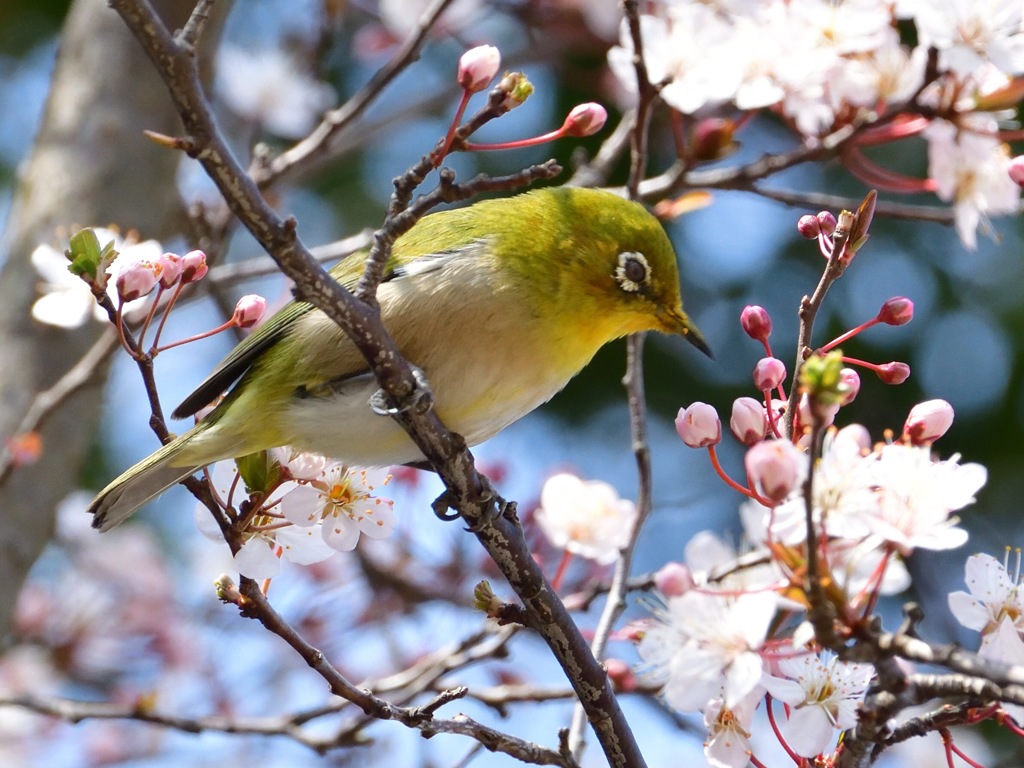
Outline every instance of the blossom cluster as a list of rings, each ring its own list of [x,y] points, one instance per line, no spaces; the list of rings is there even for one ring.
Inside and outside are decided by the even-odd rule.
[[[953,206],[959,235],[966,246],[974,248],[978,229],[988,230],[988,217],[1016,211],[1020,191],[1009,175],[1011,158],[1000,129],[1009,116],[1000,110],[1013,105],[1012,79],[1024,73],[1024,12],[1019,4],[1004,0],[981,4],[962,0],[795,0],[785,3],[757,0],[707,3],[694,0],[648,3],[648,12],[640,18],[644,59],[651,82],[662,84],[661,96],[672,109],[701,118],[721,110],[773,111],[804,139],[813,139],[848,125],[872,124],[849,140],[840,157],[849,170],[872,186],[898,192],[932,192]],[[896,141],[912,135],[922,135],[928,144],[928,179],[912,179],[875,165],[860,151],[863,147]],[[632,36],[624,23],[620,43],[608,53],[610,67],[626,90],[636,90]],[[914,28],[913,37],[901,36],[900,26]]]
[[[337,553],[352,551],[362,535],[375,539],[388,537],[396,526],[392,500],[379,495],[379,490],[390,482],[391,477],[385,470],[356,468],[315,454],[297,452],[285,447],[272,450],[266,455],[267,471],[259,475],[270,479],[261,488],[249,487],[242,478],[237,462],[221,462],[214,466],[211,477],[219,506],[233,517],[244,514],[243,543],[232,559],[239,573],[254,579],[270,579],[279,572],[281,558],[302,565],[320,562]],[[205,506],[198,503],[195,509],[197,528],[213,541],[223,541],[223,534]]]
[[[759,396],[735,400],[728,428],[745,449],[743,482],[731,478],[719,461],[716,448],[723,436],[721,419],[713,406],[699,402],[679,410],[675,428],[686,446],[707,451],[717,474],[746,498],[739,509],[745,535],[739,552],[705,530],[686,546],[685,563],[669,563],[654,576],[659,596],[648,623],[638,629],[641,670],[660,687],[665,703],[678,710],[703,712],[708,734],[704,752],[711,766],[741,768],[753,761],[750,733],[761,703],[779,741],[795,760],[811,758],[824,765],[834,761],[838,732],[856,725],[856,707],[874,677],[872,665],[842,662],[824,648],[812,619],[799,620],[815,599],[828,601],[843,626],[866,621],[880,596],[903,592],[911,581],[903,559],[917,548],[940,550],[961,546],[968,538],[955,515],[971,503],[988,478],[984,466],[936,456],[934,446],[953,423],[953,408],[942,399],[920,403],[911,410],[900,433],[889,432],[876,443],[863,425],[834,426],[838,415],[860,392],[859,368],[872,371],[886,384],[899,384],[909,376],[909,367],[897,361],[880,365],[844,356],[838,345],[876,325],[902,326],[913,319],[913,302],[902,296],[885,301],[875,316],[810,353],[794,382],[788,383],[786,365],[772,354],[772,319],[764,308],[748,305],[739,316],[742,329],[765,350],[751,372]],[[968,562],[972,593],[950,597],[966,624],[984,633],[983,649],[1007,661],[1024,658],[1016,580],[994,571],[991,563]],[[824,212],[800,219],[800,233],[815,239],[830,265],[848,266],[860,245],[835,238],[836,218]],[[778,714],[772,701],[787,705]]]
[[[141,323],[135,346],[142,350],[143,338],[157,312],[162,311],[165,319],[185,287],[202,280],[209,271],[206,254],[200,250],[192,250],[182,255],[165,251],[157,240],[139,241],[134,231],[124,238],[116,231],[102,228],[87,228],[71,236],[71,248],[63,253],[46,244],[39,245],[32,253],[31,260],[42,281],[38,285],[41,295],[33,304],[31,314],[38,322],[64,329],[81,327],[91,316],[102,322],[110,320],[115,323],[130,354],[137,356],[125,339],[121,320]],[[232,327],[252,328],[265,316],[268,302],[261,296],[249,293],[238,300],[231,318],[219,327],[186,339],[160,346],[159,339],[163,323],[157,329],[150,354],[216,334]],[[108,299],[110,309],[104,306],[104,298]]]

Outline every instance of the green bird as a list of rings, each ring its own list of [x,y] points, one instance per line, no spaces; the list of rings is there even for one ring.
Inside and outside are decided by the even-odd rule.
[[[609,341],[637,332],[654,330],[683,336],[705,353],[709,351],[699,331],[683,311],[675,252],[659,222],[640,205],[606,191],[575,188],[548,188],[426,216],[396,242],[378,293],[383,323],[406,358],[424,371],[434,393],[436,411],[444,423],[473,446],[489,438],[551,398]],[[94,527],[107,531],[169,487],[214,462],[284,445],[362,466],[386,466],[418,462],[424,457],[395,420],[375,414],[369,401],[379,387],[363,356],[334,322],[307,303],[291,302],[241,342],[173,413],[174,418],[190,417],[235,384],[221,402],[195,426],[117,477],[90,504]],[[333,268],[332,274],[345,288],[355,288],[365,260],[352,256]]]

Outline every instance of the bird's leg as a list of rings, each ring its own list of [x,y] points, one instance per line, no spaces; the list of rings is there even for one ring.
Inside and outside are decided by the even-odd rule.
[[[410,366],[416,385],[414,390],[409,394],[404,403],[394,405],[386,392],[382,389],[378,389],[371,395],[369,403],[372,409],[376,414],[384,416],[397,416],[412,411],[422,414],[427,412],[433,407],[434,397],[432,390],[422,370],[415,366]]]

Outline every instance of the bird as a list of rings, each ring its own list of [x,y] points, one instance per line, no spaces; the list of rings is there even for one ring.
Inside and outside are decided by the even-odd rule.
[[[434,394],[434,407],[442,422],[472,446],[490,438],[558,393],[606,343],[636,332],[653,331],[682,336],[710,356],[704,337],[683,310],[676,253],[660,222],[640,204],[603,189],[548,187],[427,215],[396,240],[377,294],[383,324],[407,360],[423,372]],[[171,414],[178,419],[192,416],[227,392],[217,405],[191,428],[118,476],[94,498],[89,508],[94,528],[108,531],[171,486],[214,462],[283,446],[366,467],[414,464],[425,458],[397,421],[375,412],[370,402],[379,387],[369,365],[342,329],[314,306],[294,300],[254,329]],[[344,287],[353,290],[362,273],[366,253],[342,260],[330,273]]]

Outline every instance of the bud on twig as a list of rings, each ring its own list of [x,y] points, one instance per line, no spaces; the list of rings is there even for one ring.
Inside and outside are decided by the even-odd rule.
[[[685,444],[692,448],[702,448],[715,445],[721,441],[721,425],[719,417],[713,406],[702,402],[695,402],[688,407],[679,411],[675,423],[678,434]]]
[[[501,62],[500,52],[496,47],[489,45],[482,45],[468,50],[460,57],[457,77],[459,85],[466,91],[470,93],[476,93],[486,89],[499,70]]]

